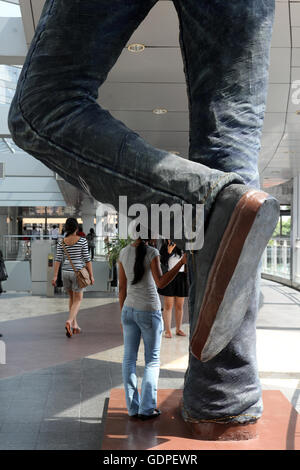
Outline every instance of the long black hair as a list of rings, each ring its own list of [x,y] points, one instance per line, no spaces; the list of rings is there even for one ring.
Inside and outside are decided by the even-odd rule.
[[[179,248],[176,245],[171,254],[168,253],[168,247],[169,243],[167,239],[165,239],[162,244],[161,248],[160,249],[160,256],[161,264],[167,266],[168,266],[168,261],[171,256],[175,255],[179,255],[180,257],[183,255],[183,251]]]
[[[151,238],[151,232],[149,229],[148,234],[148,238],[146,239],[141,239],[139,236],[140,243],[135,247],[136,252],[134,268],[134,278],[131,284],[133,285],[136,284],[142,279],[145,272],[144,260],[146,255],[147,249],[147,244],[146,244]],[[136,228],[139,232],[139,223]]]
[[[72,218],[68,218],[65,223],[65,237],[67,237],[75,232],[77,232],[79,226],[77,220],[78,219]]]

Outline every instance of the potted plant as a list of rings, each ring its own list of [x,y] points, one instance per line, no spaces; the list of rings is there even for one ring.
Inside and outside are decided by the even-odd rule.
[[[126,239],[124,239],[117,237],[109,241],[108,238],[105,241],[105,250],[110,268],[110,277],[111,287],[117,287],[117,277],[118,279],[117,270],[117,262],[121,249],[128,245],[133,240],[129,237]]]
[[[118,260],[121,249],[128,245],[128,244],[132,242],[132,240],[129,236],[127,239],[124,239],[117,237],[109,241],[107,238],[105,241],[105,250],[109,264],[110,268],[114,267],[113,266],[117,261]]]

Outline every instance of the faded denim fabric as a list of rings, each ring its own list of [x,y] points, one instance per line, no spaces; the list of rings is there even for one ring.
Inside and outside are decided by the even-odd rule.
[[[157,406],[157,391],[160,366],[160,351],[163,328],[163,323],[161,311],[159,310],[147,312],[138,310],[127,306],[123,306],[122,313],[122,319],[124,342],[124,356],[122,366],[122,372],[124,384],[127,409],[130,416],[137,414],[149,415],[153,413]],[[141,389],[141,394],[139,394],[136,367],[137,357],[141,338],[143,339],[145,351],[145,365]]]
[[[141,203],[149,207],[152,203],[162,204],[205,203],[208,210],[218,192],[230,182],[244,182],[238,175],[211,170],[207,167],[179,157],[174,160],[174,154],[154,148],[99,106],[96,101],[99,89],[133,32],[157,0],[130,0],[125,2],[121,0],[48,0],[46,4],[22,72],[9,117],[9,127],[15,141],[19,146],[39,159],[76,187],[89,187],[90,194],[103,203],[110,203],[117,209],[119,205],[119,195],[128,196],[128,204]]]
[[[118,207],[118,196],[127,195],[129,205],[143,202],[149,209],[151,204],[204,203],[207,217],[220,190],[232,183],[244,183],[258,186],[257,160],[266,99],[270,42],[274,12],[274,0],[174,0],[180,23],[180,37],[186,76],[190,110],[190,161],[151,146],[121,122],[115,119],[96,102],[99,89],[134,31],[158,0],[47,0],[20,77],[9,115],[9,127],[15,143],[75,186],[87,189],[95,199]],[[242,328],[227,348],[211,361],[205,364],[191,360],[185,381],[184,396],[184,409],[194,419],[220,419],[242,414],[247,422],[248,409],[258,417],[261,412],[261,398],[254,354],[257,287],[253,288],[254,296]],[[189,303],[193,305],[194,292],[192,259],[189,255],[189,272],[191,287]]]
[[[259,187],[258,162],[261,134],[267,95],[270,45],[274,18],[275,0],[259,1],[230,0],[225,2],[221,0],[179,0],[174,2],[180,18],[180,37],[188,88],[190,119],[190,159],[219,170],[236,172],[252,187]],[[185,377],[183,404],[183,415],[186,420],[246,423],[254,421],[261,416],[263,409],[256,354],[256,324],[260,287],[260,271],[249,281],[252,286],[251,301],[243,322],[235,336],[223,351],[206,363],[200,362],[190,354],[189,364]],[[189,259],[188,268],[190,281],[189,304],[191,334],[196,321],[194,309],[195,291],[200,288],[195,282],[194,271],[197,267],[197,252]],[[204,241],[209,246],[209,236]]]

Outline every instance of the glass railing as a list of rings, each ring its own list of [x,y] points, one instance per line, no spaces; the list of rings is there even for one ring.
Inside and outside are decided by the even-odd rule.
[[[286,279],[291,279],[291,249],[290,238],[277,238],[277,237],[270,240],[264,253],[262,259],[262,271],[263,273]]]
[[[43,235],[36,236],[28,235],[16,236],[18,235],[9,235],[5,236],[0,236],[0,250],[2,251],[4,259],[10,261],[31,261],[31,252],[33,243],[37,240],[43,239],[46,240],[51,240],[51,251],[55,254],[56,241],[49,236]],[[107,257],[106,247],[107,241],[111,242],[116,238],[112,237],[101,237],[97,236],[94,240],[95,245],[94,250],[94,260],[100,259],[99,260],[103,259]]]
[[[291,246],[289,238],[274,238],[269,241],[268,245],[263,254],[262,261],[262,271],[263,273],[286,279],[291,279]],[[51,239],[51,236],[26,236],[0,236],[0,249],[2,252],[5,260],[18,260],[20,261],[31,260],[31,252],[33,243],[40,238],[52,240],[51,246],[51,251],[55,254],[56,241]],[[97,236],[94,241],[95,243],[94,260],[102,260],[107,258],[107,254],[106,247],[107,241],[112,242],[116,237],[109,237],[111,238]]]

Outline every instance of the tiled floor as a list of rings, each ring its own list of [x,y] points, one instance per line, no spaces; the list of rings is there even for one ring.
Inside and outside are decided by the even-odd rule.
[[[64,296],[50,299],[25,295],[4,294],[0,299],[0,332],[4,334],[7,350],[7,365],[0,365],[0,449],[100,449],[103,431],[103,422],[108,404],[110,389],[122,387],[121,365],[123,350],[118,299],[113,295],[86,295],[80,313],[79,320],[83,335],[67,339],[64,330],[64,322],[67,317],[68,301]],[[281,390],[299,412],[300,406],[300,293],[287,287],[263,280],[261,291],[261,306],[257,323],[257,349],[260,377],[264,389]],[[187,359],[188,338],[174,336],[171,340],[163,338],[161,356],[161,367],[159,389],[182,388]],[[143,348],[141,347],[138,362],[138,371],[142,376],[143,366]],[[186,304],[183,329],[188,332]]]

